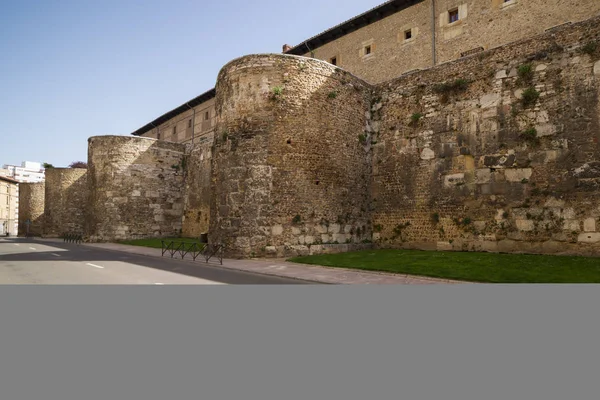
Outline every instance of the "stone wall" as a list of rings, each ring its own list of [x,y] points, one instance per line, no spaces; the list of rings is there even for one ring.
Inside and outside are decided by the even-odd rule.
[[[88,138],[88,162],[90,194],[89,203],[89,215],[86,231],[92,241],[104,241],[150,237],[180,236],[182,227],[183,205],[184,160],[185,146],[180,144],[137,137],[113,136],[99,136]]]
[[[43,219],[45,203],[45,182],[38,183],[19,183],[19,235],[24,235],[28,232],[28,228],[26,222],[28,219],[31,223],[29,226],[29,233],[40,237],[43,233]]]
[[[212,193],[210,224],[212,241],[226,243],[230,255],[270,254],[274,255],[307,253],[309,244],[358,242],[371,235],[368,205],[370,176],[369,139],[371,130],[369,104],[370,87],[358,78],[325,62],[300,57],[279,55],[255,55],[234,60],[221,70],[216,89],[217,124],[213,156]]]
[[[76,168],[51,168],[45,170],[44,213],[44,225],[43,234],[47,237],[58,237],[67,232],[79,233],[83,233],[87,202],[88,189],[87,182],[86,169]]]
[[[187,158],[184,202],[183,233],[183,237],[198,237],[202,234],[208,233],[209,227],[211,188],[212,142],[212,140],[205,143],[196,145]]]
[[[551,253],[599,254],[600,250],[600,17],[421,72],[407,75],[379,86],[380,131],[373,149],[373,186],[372,190],[374,239],[383,247]]]

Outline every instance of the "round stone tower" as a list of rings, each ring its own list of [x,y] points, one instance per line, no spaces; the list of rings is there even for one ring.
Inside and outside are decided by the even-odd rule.
[[[58,237],[66,233],[74,233],[83,234],[84,230],[88,191],[87,178],[87,169],[81,168],[50,168],[45,170],[45,184],[44,227],[43,231],[45,237]]]
[[[183,209],[183,187],[185,168],[185,146],[181,144],[131,136],[96,136],[88,139],[88,163],[90,190],[89,203],[89,217],[87,222],[86,231],[91,241],[106,241],[152,237],[178,236],[181,232]]]
[[[302,254],[309,250],[307,246],[322,243],[354,243],[360,241],[370,233],[369,209],[369,185],[371,173],[368,145],[366,139],[370,93],[369,85],[347,72],[321,60],[294,56],[273,54],[248,56],[232,61],[221,70],[216,84],[216,125],[212,175],[212,201],[209,240],[226,244],[229,256]]]

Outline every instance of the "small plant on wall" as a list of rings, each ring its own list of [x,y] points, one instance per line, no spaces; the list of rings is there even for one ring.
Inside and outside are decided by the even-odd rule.
[[[581,52],[585,54],[592,55],[595,53],[598,47],[598,45],[596,41],[592,41],[585,44],[585,45],[581,47]]]
[[[419,113],[415,113],[411,115],[411,116],[409,125],[414,126],[416,126],[422,118],[423,116],[423,114]]]
[[[533,105],[536,103],[540,96],[540,92],[538,92],[535,88],[531,87],[527,89],[522,93],[522,103],[524,107],[528,107]]]
[[[404,222],[406,223],[399,224],[394,227],[393,230],[394,236],[393,234],[393,239],[395,239],[399,237],[401,241],[404,241],[403,234],[404,230],[410,226],[412,224],[409,222]]]
[[[301,219],[300,215],[296,215],[292,220],[292,224],[297,225],[301,223]]]
[[[519,135],[521,139],[531,144],[539,144],[539,139],[537,136],[537,130],[533,127],[531,127],[523,132]]]
[[[282,86],[275,86],[272,90],[271,97],[270,95],[271,100],[278,100],[282,98],[283,96],[283,90],[284,90]]]
[[[532,80],[534,75],[533,68],[532,64],[526,64],[519,66],[517,70],[520,82],[525,83],[531,83]]]

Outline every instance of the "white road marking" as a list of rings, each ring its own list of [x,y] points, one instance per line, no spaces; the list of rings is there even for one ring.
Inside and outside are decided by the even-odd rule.
[[[103,269],[105,268],[102,266],[96,265],[91,263],[87,263],[85,264],[96,268]]]
[[[155,285],[166,285],[163,283],[155,283]]]
[[[60,257],[60,255],[55,253],[51,253],[51,255],[58,257]]]
[[[15,246],[19,246],[19,244],[14,244]]]
[[[29,247],[29,249],[33,250],[37,250],[35,248],[31,247]]]

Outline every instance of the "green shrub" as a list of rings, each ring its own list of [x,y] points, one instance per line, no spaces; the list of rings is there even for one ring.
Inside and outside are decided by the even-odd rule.
[[[533,78],[534,74],[533,68],[532,64],[526,64],[518,67],[518,75],[520,79],[524,82],[531,82]]]
[[[539,93],[535,88],[531,87],[527,89],[522,93],[522,102],[524,107],[526,107],[532,105],[536,103],[540,95],[540,91]]]

